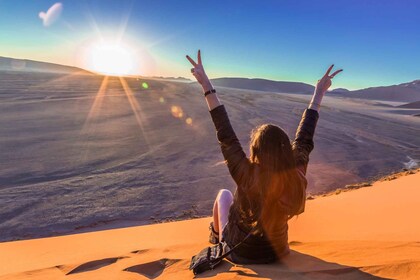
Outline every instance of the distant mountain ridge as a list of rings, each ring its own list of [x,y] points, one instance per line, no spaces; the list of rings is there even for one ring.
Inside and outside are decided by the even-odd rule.
[[[374,87],[351,91],[343,88],[339,88],[331,91],[331,94],[344,97],[364,99],[403,102],[411,102],[420,101],[420,80],[416,80],[414,81],[397,85]],[[311,94],[314,90],[314,86],[305,83],[295,82],[275,81],[263,79],[233,78],[219,78],[211,80],[213,85],[241,89],[286,93],[296,93]]]
[[[91,74],[89,71],[76,67],[57,64],[45,62],[36,61],[24,59],[19,59],[4,57],[0,57],[0,71],[11,71],[30,72],[34,72],[57,73],[70,73],[87,74]]]
[[[391,101],[406,102],[411,102],[420,101],[420,80],[416,80],[411,82],[388,86],[372,87],[364,89],[352,91],[341,93],[337,93],[338,97],[339,96],[354,98],[368,99],[375,100]]]
[[[272,92],[295,93],[302,93],[306,94],[314,92],[314,86],[305,83],[299,82],[276,81],[264,79],[254,78],[251,79],[247,78],[219,78],[215,79],[211,79],[212,85],[233,88],[253,90]]]
[[[415,109],[420,109],[420,101],[417,101],[409,103],[403,105],[397,106],[400,108]]]
[[[336,96],[374,100],[405,102],[409,103],[412,102],[420,101],[420,79],[411,82],[388,86],[373,87],[352,91],[342,88],[338,88],[330,92]],[[314,91],[314,86],[300,82],[276,81],[258,78],[217,78],[211,80],[213,85],[217,86],[241,89],[271,92],[310,94]],[[61,73],[94,74],[81,68],[45,62],[41,62],[32,60],[3,57],[0,56],[0,71],[44,72],[49,73]],[[172,77],[161,77],[159,78],[188,82],[188,79],[181,77],[176,78]]]

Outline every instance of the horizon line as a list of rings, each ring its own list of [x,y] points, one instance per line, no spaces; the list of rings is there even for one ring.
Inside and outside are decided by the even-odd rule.
[[[75,68],[97,75],[115,77],[127,77],[136,78],[140,77],[147,78],[183,79],[193,82],[197,82],[195,80],[182,76],[150,76],[138,74],[134,74],[118,75],[102,73],[87,69],[79,66],[73,65],[63,64],[50,61],[35,60],[30,58],[26,58],[8,57],[0,55],[0,58],[5,58],[17,60],[23,60],[42,63],[51,64],[67,67]],[[259,79],[276,82],[290,82],[301,83],[313,86],[315,85],[299,80],[275,80],[264,77],[256,76],[258,77],[252,76],[243,76],[239,75],[237,76],[218,76],[210,78],[210,80],[226,78],[252,79]],[[408,83],[415,81],[420,80],[420,78],[411,81],[407,81],[397,84],[394,83],[385,85],[377,85],[365,87],[339,87],[333,88],[330,90],[341,89],[345,89],[351,91],[355,91],[367,89],[371,88],[393,86]]]

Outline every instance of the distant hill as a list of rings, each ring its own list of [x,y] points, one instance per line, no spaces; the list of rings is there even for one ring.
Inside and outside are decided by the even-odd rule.
[[[389,86],[373,87],[359,90],[351,91],[344,88],[338,88],[331,91],[333,93],[338,96],[375,100],[403,102],[411,102],[420,101],[420,80],[416,80],[412,82]],[[297,82],[274,81],[265,79],[231,78],[219,78],[211,80],[213,85],[232,88],[253,90],[275,92],[311,94],[314,90],[314,86],[308,84]]]
[[[413,102],[398,106],[400,108],[418,109],[420,109],[420,101],[415,101],[417,102]]]
[[[344,88],[336,88],[336,89],[329,91],[335,93],[340,93],[349,92],[349,90]]]
[[[190,82],[193,80],[183,77],[169,77],[159,76],[155,76],[149,77],[145,76],[144,78],[163,80],[175,81],[180,82]]]
[[[406,102],[411,102],[420,101],[420,80],[416,80],[412,82],[389,86],[375,87],[368,88],[344,93],[336,93],[340,96],[357,98],[375,100],[391,101]]]
[[[336,96],[374,100],[392,101],[414,103],[402,106],[415,106],[413,107],[400,107],[403,108],[418,108],[419,104],[415,102],[420,100],[420,80],[416,80],[411,82],[397,85],[376,87],[372,87],[364,89],[352,91],[342,88],[338,88],[331,91]],[[305,83],[299,82],[276,81],[257,78],[219,78],[211,80],[214,86],[218,86],[232,88],[272,92],[287,93],[293,93],[312,94],[314,90],[314,86]],[[49,73],[66,73],[93,74],[90,72],[80,68],[44,62],[22,59],[9,58],[0,56],[0,71],[44,72]],[[160,77],[158,78],[179,81],[188,82],[191,80],[181,77]]]
[[[0,57],[0,71],[12,71],[31,72],[35,72],[58,73],[70,73],[87,74],[91,74],[91,73],[83,69],[75,67],[62,65],[51,63],[35,61],[31,60],[10,58],[4,57]]]
[[[243,78],[219,78],[215,79],[211,79],[212,85],[232,88],[253,90],[273,92],[294,93],[312,93],[314,90],[314,86],[307,84],[299,82],[295,82],[275,81],[263,79],[253,78],[255,79]]]

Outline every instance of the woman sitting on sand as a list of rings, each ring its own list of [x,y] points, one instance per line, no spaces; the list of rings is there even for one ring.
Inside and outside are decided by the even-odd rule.
[[[250,149],[250,157],[247,158],[231,125],[224,106],[220,102],[212,85],[203,68],[199,50],[197,63],[187,55],[187,58],[194,67],[190,70],[202,87],[209,110],[217,132],[217,136],[230,173],[237,185],[234,196],[229,190],[224,189],[220,190],[215,201],[213,211],[213,221],[210,226],[210,242],[215,244],[219,242],[219,238],[226,243],[227,250],[241,243],[227,258],[236,263],[269,263],[289,253],[288,240],[288,227],[287,223],[290,218],[303,212],[305,203],[307,181],[305,176],[310,153],[314,147],[313,137],[323,96],[331,85],[331,79],[342,70],[336,71],[330,75],[333,65],[329,68],[324,76],[318,81],[311,101],[308,108],[304,112],[296,133],[296,137],[291,145],[288,135],[279,127],[272,124],[264,124],[254,129],[251,134]]]

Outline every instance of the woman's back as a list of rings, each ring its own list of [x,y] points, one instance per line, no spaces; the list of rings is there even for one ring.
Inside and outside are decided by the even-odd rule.
[[[235,250],[235,254],[250,260],[271,260],[288,252],[287,223],[288,218],[303,211],[306,195],[306,188],[307,182],[305,176],[307,164],[309,160],[309,154],[313,148],[313,136],[318,118],[318,113],[314,110],[305,110],[292,147],[288,139],[283,149],[287,149],[289,144],[292,158],[288,159],[294,163],[291,170],[285,170],[279,174],[280,181],[269,189],[265,186],[273,178],[266,178],[260,164],[247,158],[231,125],[225,107],[221,105],[210,111],[211,116],[215,125],[218,139],[230,173],[237,185],[233,203],[229,211],[228,223],[223,234],[223,238],[230,247],[244,240],[248,233],[252,231],[256,233],[247,238],[244,243]],[[292,185],[284,185],[289,175],[295,179],[289,180]],[[267,192],[257,192],[266,188]],[[253,155],[251,142],[251,159]]]

